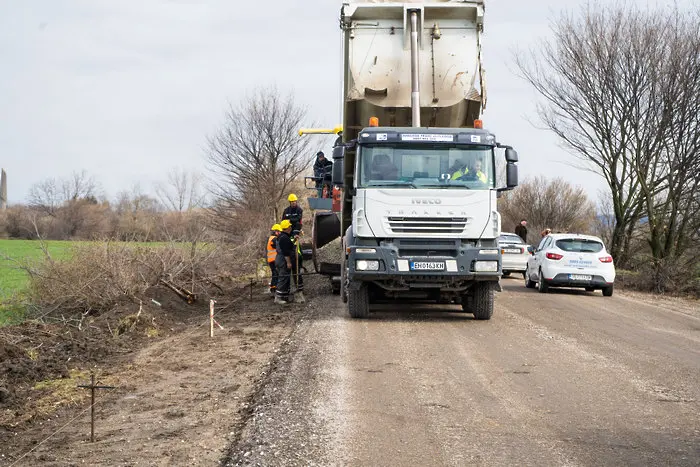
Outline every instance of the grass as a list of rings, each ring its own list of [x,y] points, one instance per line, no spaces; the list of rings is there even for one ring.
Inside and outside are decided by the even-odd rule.
[[[28,276],[26,272],[18,267],[17,261],[21,263],[30,262],[42,261],[44,256],[42,251],[40,242],[31,240],[0,240],[0,300],[10,297],[21,292],[26,288],[28,281]],[[74,242],[66,241],[47,241],[46,243],[49,254],[55,259],[63,259],[67,257]]]
[[[23,297],[29,282],[29,277],[25,270],[19,268],[20,264],[40,263],[45,260],[40,241],[34,240],[14,240],[0,239],[0,326],[21,322],[25,314],[25,307],[23,303]],[[69,258],[73,247],[79,244],[93,242],[73,241],[44,241],[48,251],[54,260],[64,260]],[[132,245],[143,247],[155,247],[167,244],[166,242],[133,242]],[[189,244],[185,244],[189,249]]]

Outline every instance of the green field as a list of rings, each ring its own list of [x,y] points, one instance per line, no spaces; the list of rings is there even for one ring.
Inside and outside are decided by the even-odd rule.
[[[20,297],[28,284],[28,274],[18,266],[21,264],[42,261],[44,256],[39,241],[25,240],[0,240],[0,325],[9,320],[22,314],[22,307],[16,304],[8,303],[11,299]],[[67,256],[74,242],[68,241],[46,241],[46,245],[50,255],[55,259],[61,259]]]

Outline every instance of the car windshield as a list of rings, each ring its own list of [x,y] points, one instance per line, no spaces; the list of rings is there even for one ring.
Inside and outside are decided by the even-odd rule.
[[[503,243],[522,244],[524,243],[520,237],[516,235],[503,235],[499,236],[499,242]]]
[[[599,252],[603,249],[603,245],[600,241],[585,239],[561,239],[556,241],[556,246],[560,249],[567,252],[590,253],[595,253]]]
[[[359,148],[359,187],[434,188],[453,188],[486,190],[494,187],[493,152],[491,146],[475,145],[432,145],[428,144],[410,145],[409,144],[366,145]]]

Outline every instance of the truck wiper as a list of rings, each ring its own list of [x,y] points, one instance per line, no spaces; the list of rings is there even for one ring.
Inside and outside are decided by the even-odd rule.
[[[404,181],[401,180],[397,181],[378,181],[371,182],[370,188],[371,187],[390,186],[406,186],[414,188],[418,188],[413,182],[409,181]]]
[[[472,189],[469,187],[464,185],[452,184],[447,184],[442,183],[438,184],[421,184],[420,187],[425,188],[455,188]]]

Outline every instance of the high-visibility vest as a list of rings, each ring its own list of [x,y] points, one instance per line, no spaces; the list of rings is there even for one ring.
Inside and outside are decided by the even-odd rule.
[[[267,263],[274,262],[276,259],[277,254],[276,250],[276,246],[274,244],[275,239],[276,241],[277,236],[275,235],[271,235],[268,240],[267,245]]]

